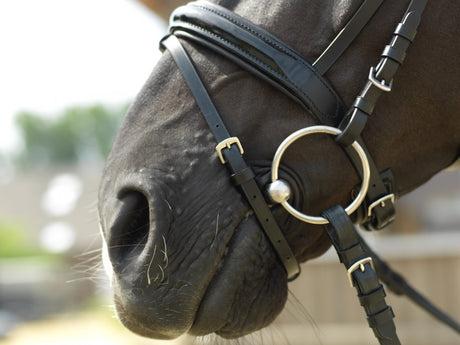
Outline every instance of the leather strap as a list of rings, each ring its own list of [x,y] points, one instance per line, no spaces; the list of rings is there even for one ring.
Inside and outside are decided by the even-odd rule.
[[[340,55],[371,17],[381,4],[381,0],[366,0],[336,38],[316,62],[317,66],[313,67],[302,56],[269,33],[222,7],[203,1],[194,2],[175,10],[171,17],[170,30],[174,35],[195,41],[225,56],[268,82],[313,112],[322,124],[336,126],[344,113],[343,103],[330,84],[321,76]],[[393,221],[396,212],[391,201],[374,204],[389,194],[380,178],[380,173],[368,153],[371,170],[371,184],[366,200],[366,205],[373,205],[370,217],[366,210],[362,213],[366,228],[375,230],[383,228]],[[360,161],[353,150],[345,148],[360,175]],[[365,148],[364,140],[358,138],[360,145]],[[361,125],[365,126],[365,118]]]
[[[393,312],[384,299],[385,293],[375,274],[374,265],[379,276],[393,292],[405,295],[434,316],[460,333],[460,325],[447,315],[434,306],[407,283],[404,278],[394,271],[372,251],[357,233],[351,221],[341,206],[336,206],[322,213],[330,222],[325,228],[341,260],[347,268],[351,281],[357,290],[360,302],[366,312],[369,324],[381,344],[388,345],[399,344],[393,321]],[[170,35],[161,42],[170,51],[192,92],[207,122],[219,143],[228,142],[222,149],[222,158],[228,165],[233,183],[241,188],[253,209],[266,234],[285,267],[290,280],[294,279],[301,271],[290,248],[272,215],[254,178],[254,173],[246,164],[242,156],[242,150],[230,136],[189,57],[176,37]],[[427,0],[412,0],[404,19],[395,30],[395,36],[390,45],[385,48],[382,59],[368,83],[382,91],[389,85],[380,83],[378,78],[387,78],[387,70],[394,74],[405,57],[405,51],[415,35],[421,12]],[[371,208],[373,214],[368,217],[367,227],[382,226],[394,215],[393,200],[386,193],[391,193],[394,181],[389,170],[379,175],[375,164],[370,160],[372,177],[367,208]],[[360,134],[369,114],[373,111],[377,98],[371,97],[371,93],[363,92],[352,106],[368,115],[355,114],[351,116],[351,121],[340,139],[344,143],[354,137],[364,147]],[[343,50],[343,43],[347,39],[338,39],[338,43],[331,44],[331,53],[326,53],[321,68],[326,70],[336,54],[340,55]],[[211,47],[214,45],[201,38],[196,37],[185,30],[178,29],[177,34],[183,37],[189,37]],[[248,68],[263,78],[264,72],[253,67]],[[230,53],[219,47],[214,49],[228,57]],[[377,200],[373,195],[384,195]],[[355,151],[349,150],[348,154],[353,155]],[[388,214],[378,215],[383,212]],[[233,60],[239,59],[234,56]]]
[[[398,69],[403,63],[407,50],[415,36],[421,19],[421,15],[426,5],[427,0],[412,0],[402,20],[394,31],[394,35],[389,45],[385,47],[381,55],[381,58],[377,66],[371,69],[368,80],[366,84],[343,120],[339,126],[344,132],[335,140],[343,146],[348,146],[359,137],[366,123],[368,118],[372,113],[379,98],[383,93],[391,91],[391,85],[394,77]]]
[[[324,75],[342,54],[346,50],[379,8],[383,1],[384,0],[365,0],[360,6],[353,16],[330,44],[313,64],[313,65],[321,75]]]
[[[414,38],[421,19],[421,15],[428,0],[412,0],[402,20],[395,29],[393,39],[384,49],[379,63],[370,70],[368,81],[339,126],[343,133],[335,138],[337,142],[346,148],[356,140],[362,143],[361,133],[365,126],[369,117],[373,112],[376,104],[382,93],[391,91],[394,76],[397,70],[404,60],[408,47]],[[372,207],[371,212],[363,212],[364,217],[361,221],[364,227],[370,230],[379,230],[391,223],[394,218],[395,212],[394,203],[395,195],[388,189],[386,184],[380,179],[380,174],[373,161],[370,161],[371,169],[371,175],[370,188],[367,196],[365,206]],[[351,160],[359,172],[360,160],[355,158]],[[349,156],[353,155],[353,151],[348,147]]]
[[[447,325],[460,334],[460,324],[454,320],[454,319],[438,308],[419,292],[407,282],[403,276],[395,271],[382,259],[374,252],[362,238],[360,238],[361,247],[372,257],[375,270],[380,280],[386,285],[389,290],[398,295],[404,295],[438,320]]]
[[[287,273],[288,280],[294,280],[300,273],[300,267],[282,232],[272,214],[259,187],[254,179],[254,175],[251,170],[246,164],[241,152],[237,145],[229,145],[221,150],[233,179],[241,188],[252,208],[265,233],[285,268]],[[218,143],[230,138],[230,135],[227,130],[205,87],[202,82],[192,62],[177,37],[171,35],[162,40],[161,44],[168,49],[180,70],[194,97],[203,115]]]
[[[353,286],[356,288],[360,302],[366,313],[368,322],[380,344],[385,345],[401,345],[396,333],[396,328],[393,320],[394,316],[392,309],[386,304],[384,288],[380,283],[373,266],[373,262],[363,246],[353,224],[348,216],[342,206],[337,205],[330,208],[321,214],[331,222],[324,227],[330,238],[333,245],[337,252],[339,258],[346,268]]]
[[[305,108],[311,110],[321,123],[334,126],[339,122],[346,110],[343,102],[330,83],[306,60],[298,53],[271,34],[239,16],[218,5],[203,1],[196,1],[180,7],[173,12],[170,23],[170,32],[179,37],[185,37],[201,44],[215,51],[255,74],[280,90],[299,103]]]
[[[396,195],[392,192],[395,184],[394,177],[389,168],[384,175],[379,171],[362,138],[360,136],[356,139],[367,155],[369,164],[370,171],[369,188],[362,206],[361,216],[358,220],[363,227],[368,230],[380,230],[386,227],[394,220],[396,212],[394,205]],[[358,174],[362,178],[363,176],[359,158],[351,146],[348,146],[343,148],[346,151]],[[377,201],[382,200],[381,203]]]

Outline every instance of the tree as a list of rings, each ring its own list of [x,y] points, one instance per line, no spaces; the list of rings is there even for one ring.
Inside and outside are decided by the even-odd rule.
[[[89,159],[102,161],[107,156],[121,119],[127,108],[126,104],[115,109],[99,105],[72,107],[65,110],[55,118],[44,117],[32,112],[22,112],[17,115],[16,122],[22,135],[24,143],[24,148],[18,159],[21,166],[26,167],[41,165],[73,163]]]

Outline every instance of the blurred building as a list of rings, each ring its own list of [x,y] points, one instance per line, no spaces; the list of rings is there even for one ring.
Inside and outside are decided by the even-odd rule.
[[[8,175],[3,171],[0,187],[0,231],[10,231],[8,225],[17,233],[16,242],[12,242],[13,248],[0,247],[4,252],[0,252],[0,317],[5,333],[9,324],[39,318],[45,315],[80,308],[89,297],[93,296],[96,290],[106,285],[100,266],[100,239],[96,209],[98,184],[101,167],[64,167],[15,173],[11,171]],[[19,239],[22,243],[16,244]]]

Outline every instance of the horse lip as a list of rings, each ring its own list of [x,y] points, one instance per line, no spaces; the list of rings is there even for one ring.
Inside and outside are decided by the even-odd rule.
[[[140,303],[130,304],[128,308],[122,303],[119,297],[115,293],[114,299],[116,307],[115,309],[119,320],[126,328],[139,335],[150,338],[166,340],[172,340],[186,333],[189,327],[187,324],[184,328],[157,327],[159,326],[152,320],[148,321],[149,317],[145,314],[148,312],[148,307],[145,306],[145,303]],[[141,310],[133,310],[133,306],[135,309],[139,305]],[[157,328],[150,327],[154,324],[156,324]]]
[[[262,230],[255,218],[248,216],[252,213],[248,211],[243,219],[235,228],[231,240],[226,247],[228,254],[222,257],[221,262],[221,267],[215,272],[207,286],[197,310],[191,327],[189,333],[196,336],[202,336],[213,332],[227,338],[235,338],[250,333],[243,329],[239,329],[234,332],[227,329],[232,321],[228,318],[235,313],[235,303],[238,303],[238,294],[241,290],[241,286],[247,277],[252,277],[251,268],[245,267],[237,262],[251,255],[245,255],[249,243],[256,243],[251,239],[249,242],[246,234],[249,226],[254,232],[259,234]],[[245,319],[248,315],[240,315],[238,310],[237,316],[240,321]],[[232,276],[242,278],[236,279],[230,285],[228,281]],[[245,292],[254,293],[252,289]],[[260,270],[257,274],[261,274]]]
[[[181,303],[169,296],[167,285],[152,281],[151,285],[147,283],[145,273],[138,274],[145,271],[147,254],[145,250],[138,254],[143,257],[130,256],[126,259],[116,259],[116,255],[111,255],[114,271],[113,284],[116,306],[120,321],[129,329],[135,333],[145,336],[161,339],[173,339],[189,331],[193,326],[196,315],[200,308],[200,303],[214,277],[220,270],[230,243],[236,230],[248,214],[234,212],[230,218],[234,219],[218,232],[226,230],[225,240],[219,241],[219,247],[213,271],[208,271],[209,275],[204,276],[206,280],[199,295],[190,294],[190,300],[196,299],[197,303],[186,302],[194,311],[181,314],[181,322],[163,319],[160,323],[156,318],[162,316],[161,305],[151,305],[148,298],[149,293],[164,294],[167,298],[163,299],[163,305],[167,307],[175,304],[182,309]],[[108,245],[116,245],[116,239],[110,239],[112,235],[116,238],[126,227],[126,222],[122,218],[117,226],[113,223],[109,231],[113,233],[108,236]],[[121,205],[118,211],[129,212],[136,207],[136,197],[126,197],[125,204]],[[133,288],[141,285],[145,290],[143,296],[135,296],[132,292]],[[171,276],[171,272],[165,274]],[[169,281],[170,285],[175,281]],[[208,333],[215,331],[211,329]],[[146,291],[151,289],[152,292]]]

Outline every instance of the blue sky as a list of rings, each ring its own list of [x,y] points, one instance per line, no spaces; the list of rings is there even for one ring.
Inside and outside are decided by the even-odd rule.
[[[16,149],[21,144],[13,125],[14,114],[22,110],[28,110],[51,116],[68,106],[90,104],[96,102],[102,102],[108,104],[122,104],[134,97],[148,76],[159,56],[158,41],[166,30],[166,25],[134,0],[1,0],[0,8],[0,153],[9,152]]]

